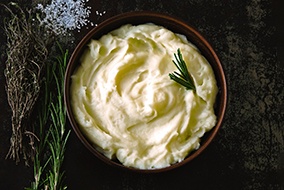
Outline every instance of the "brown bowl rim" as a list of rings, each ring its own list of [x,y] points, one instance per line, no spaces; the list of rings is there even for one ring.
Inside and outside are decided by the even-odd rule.
[[[222,65],[217,55],[214,50],[205,38],[193,27],[179,18],[167,14],[149,11],[131,11],[133,12],[122,13],[107,19],[89,31],[78,44],[74,50],[69,60],[66,71],[64,85],[64,101],[66,108],[68,118],[71,125],[77,136],[87,149],[102,161],[110,165],[120,168],[132,171],[146,173],[155,173],[168,171],[179,167],[191,161],[203,152],[213,140],[221,126],[224,118],[227,102],[227,88],[225,76]],[[70,102],[70,86],[71,76],[75,69],[80,63],[78,63],[79,56],[85,48],[86,44],[93,38],[97,38],[125,24],[134,24],[151,23],[163,26],[177,33],[181,33],[187,37],[189,41],[196,45],[201,52],[206,58],[213,69],[215,74],[219,89],[217,97],[217,104],[220,104],[217,110],[217,124],[210,131],[206,133],[206,139],[202,136],[200,148],[188,155],[183,161],[164,168],[152,169],[140,169],[128,167],[109,159],[95,149],[82,133],[72,113]],[[183,33],[179,32],[180,30],[184,31]],[[214,64],[210,61],[214,60]]]

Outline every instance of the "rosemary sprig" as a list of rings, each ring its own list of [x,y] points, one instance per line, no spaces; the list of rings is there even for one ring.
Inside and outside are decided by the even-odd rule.
[[[48,139],[47,136],[47,130],[48,132],[47,125],[49,120],[50,114],[49,104],[51,100],[50,93],[52,81],[53,81],[53,76],[52,74],[54,69],[55,69],[54,65],[52,65],[48,64],[46,68],[46,73],[44,79],[42,83],[42,90],[41,99],[39,99],[39,103],[41,103],[37,105],[37,111],[38,115],[37,116],[36,122],[32,123],[34,124],[34,128],[36,132],[39,139],[36,144],[36,151],[34,159],[33,167],[34,171],[34,180],[31,184],[31,188],[26,188],[26,190],[39,190],[42,185],[43,185],[42,178],[44,172],[49,162],[49,160],[44,157],[45,151],[46,153]]]
[[[173,73],[169,73],[169,77],[176,82],[180,84],[186,88],[188,90],[196,90],[193,79],[188,70],[185,62],[182,56],[180,49],[178,49],[177,52],[177,54],[174,54],[175,60],[172,60],[175,65],[178,69],[180,73],[179,73],[175,71]]]
[[[37,146],[37,150],[34,163],[34,180],[29,188],[25,190],[37,190],[41,189],[58,190],[67,189],[63,182],[64,178],[64,172],[62,171],[62,167],[66,145],[70,132],[66,130],[65,126],[66,122],[66,111],[64,106],[63,97],[64,76],[67,63],[68,53],[67,49],[65,52],[60,48],[62,55],[57,57],[55,63],[47,66],[46,71],[46,75],[43,86],[44,86],[43,97],[40,102],[39,107],[39,115],[38,124],[40,141]],[[54,92],[54,86],[56,87]]]
[[[53,70],[53,75],[55,80],[56,86],[56,92],[54,97],[54,101],[51,104],[50,108],[52,121],[49,135],[50,137],[49,143],[48,143],[51,154],[50,161],[50,170],[47,175],[45,187],[50,187],[47,189],[54,190],[60,190],[68,188],[63,184],[64,174],[61,168],[64,160],[64,156],[66,145],[70,132],[65,130],[66,122],[66,110],[64,104],[63,97],[64,81],[64,77],[67,64],[68,50],[64,53],[61,48],[62,56],[57,57],[57,66],[58,64],[57,70]]]

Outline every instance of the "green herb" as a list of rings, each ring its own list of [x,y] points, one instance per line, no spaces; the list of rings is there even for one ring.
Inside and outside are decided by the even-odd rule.
[[[41,99],[39,100],[40,104],[38,105],[37,106],[37,110],[38,114],[36,120],[38,122],[34,122],[34,127],[38,137],[38,141],[36,143],[36,151],[33,164],[34,174],[34,182],[31,183],[31,187],[26,189],[33,190],[39,190],[42,185],[42,177],[43,173],[46,169],[46,167],[49,161],[45,159],[44,158],[43,154],[45,153],[48,140],[48,138],[45,138],[48,129],[46,129],[47,124],[49,120],[50,112],[50,110],[48,106],[50,101],[51,101],[50,94],[50,85],[52,82],[52,76],[50,70],[54,68],[50,67],[46,68],[46,73],[45,78],[42,84],[42,90],[43,94],[41,94]],[[44,165],[41,164],[44,163]],[[41,161],[44,160],[46,161]]]
[[[169,74],[169,76],[171,79],[185,87],[188,90],[194,90],[194,92],[196,88],[195,87],[193,79],[188,70],[185,62],[182,56],[180,49],[178,49],[177,52],[177,54],[174,54],[175,60],[173,60],[173,62],[178,69],[180,73],[179,73],[175,71],[174,72]]]
[[[31,187],[25,189],[30,190],[35,190],[42,189],[57,190],[66,189],[66,187],[63,183],[64,177],[64,173],[62,170],[62,166],[64,159],[64,154],[66,147],[66,145],[70,132],[65,130],[66,118],[66,112],[63,100],[64,75],[67,63],[68,53],[67,49],[65,52],[60,48],[62,55],[57,57],[55,63],[47,66],[45,79],[43,85],[44,89],[42,98],[39,105],[38,125],[40,141],[37,145],[37,150],[34,163],[34,182],[31,183]],[[54,86],[56,87],[54,92]]]
[[[39,190],[44,184],[44,176],[49,164],[50,156],[44,155],[49,152],[48,149],[48,143],[49,139],[48,136],[49,130],[48,126],[50,121],[50,104],[52,95],[51,90],[54,82],[54,78],[53,73],[56,68],[56,64],[48,64],[45,70],[46,72],[42,83],[41,94],[39,101],[37,105],[37,113],[36,121],[32,124],[34,124],[35,132],[39,139],[36,143],[36,153],[34,159],[33,167],[34,171],[34,182],[31,183],[31,187],[25,189],[34,190]]]
[[[50,163],[51,168],[47,175],[47,183],[44,187],[48,186],[50,190],[59,190],[68,188],[63,185],[63,181],[64,173],[61,168],[64,160],[64,156],[66,145],[70,132],[65,130],[66,120],[66,110],[64,104],[63,96],[64,82],[64,77],[67,64],[68,50],[64,54],[62,50],[63,56],[61,57],[57,57],[57,61],[58,67],[56,71],[53,71],[54,78],[56,82],[56,87],[57,91],[54,97],[54,101],[52,101],[50,109],[51,109],[51,114],[52,122],[50,132],[50,139],[48,144],[51,152]]]
[[[16,161],[16,163],[20,162],[21,156],[28,166],[29,161],[33,159],[35,147],[34,146],[35,136],[30,124],[30,118],[37,100],[40,92],[41,74],[43,68],[47,60],[48,54],[48,48],[49,40],[52,41],[48,35],[43,35],[45,30],[43,26],[33,26],[38,21],[33,19],[31,11],[24,11],[16,3],[10,3],[11,7],[3,5],[9,11],[11,18],[4,20],[4,31],[7,37],[7,59],[4,72],[6,79],[6,87],[7,99],[12,112],[11,121],[12,134],[10,140],[10,148],[7,154],[6,158],[10,158]]]

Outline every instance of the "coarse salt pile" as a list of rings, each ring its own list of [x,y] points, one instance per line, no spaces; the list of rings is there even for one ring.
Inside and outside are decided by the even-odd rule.
[[[50,4],[46,5],[45,8],[42,4],[38,4],[37,9],[41,11],[46,16],[40,21],[48,28],[56,34],[58,35],[61,34],[65,34],[69,31],[71,31],[77,29],[79,30],[84,26],[90,23],[93,27],[93,23],[88,20],[88,18],[91,12],[91,7],[89,6],[85,7],[85,3],[89,1],[87,0],[52,0]]]

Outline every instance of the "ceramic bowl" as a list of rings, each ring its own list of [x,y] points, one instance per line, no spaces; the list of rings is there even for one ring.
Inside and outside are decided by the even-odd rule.
[[[68,118],[76,134],[83,144],[97,157],[103,161],[113,166],[132,171],[141,172],[152,173],[169,171],[175,168],[180,167],[193,160],[206,149],[216,135],[221,126],[224,116],[227,100],[227,92],[225,76],[219,59],[212,47],[198,31],[187,23],[177,18],[167,15],[159,13],[141,11],[143,12],[131,12],[118,15],[106,20],[94,28],[88,33],[83,38],[77,46],[72,54],[66,71],[64,95]],[[192,152],[182,161],[165,168],[158,169],[144,170],[127,167],[117,161],[109,159],[95,149],[90,142],[84,135],[77,124],[72,111],[70,103],[70,93],[71,77],[76,67],[80,64],[79,60],[88,43],[92,39],[99,39],[102,35],[106,34],[115,29],[116,29],[125,24],[131,24],[136,25],[145,23],[153,23],[164,27],[176,33],[182,34],[186,36],[188,40],[196,46],[206,58],[212,67],[214,71],[219,90],[215,104],[215,113],[217,117],[217,123],[213,129],[205,134],[201,139],[200,147],[197,151]]]

